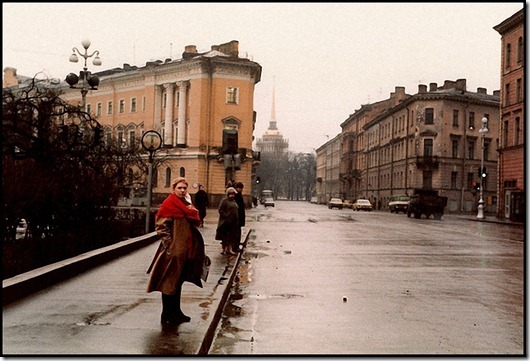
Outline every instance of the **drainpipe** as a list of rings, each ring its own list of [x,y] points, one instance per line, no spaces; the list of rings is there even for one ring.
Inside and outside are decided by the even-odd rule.
[[[213,120],[212,117],[212,110],[213,84],[213,66],[211,63],[211,59],[206,59],[209,85],[208,93],[207,118],[207,130],[206,153],[206,189],[211,193],[209,180],[210,180],[209,176],[210,170],[210,160],[209,156],[210,152],[211,126]]]

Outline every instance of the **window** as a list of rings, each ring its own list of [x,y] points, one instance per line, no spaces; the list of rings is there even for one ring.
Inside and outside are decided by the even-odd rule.
[[[452,142],[452,158],[458,158],[458,145],[459,141],[455,139],[453,139]]]
[[[518,41],[517,58],[517,62],[519,63],[523,61],[523,53],[524,49],[523,46],[523,41],[522,37],[519,37]]]
[[[455,171],[451,172],[451,189],[457,189],[457,172],[453,172]]]
[[[109,115],[113,114],[113,103],[112,101],[108,101],[107,106],[107,114]]]
[[[423,153],[424,157],[432,157],[433,153],[433,139],[425,139],[424,142],[424,151]]]
[[[475,119],[475,114],[474,112],[470,112],[469,115],[469,129],[474,129],[475,125],[474,127]]]
[[[135,98],[131,98],[131,112],[133,112],[133,113],[137,111],[137,99]]]
[[[102,112],[102,104],[100,101],[98,104],[97,102],[97,107],[96,116],[101,116]]]
[[[520,117],[516,117],[515,119],[514,134],[514,145],[518,145],[519,144],[520,130]]]
[[[136,147],[136,137],[134,129],[129,132],[129,146],[132,150],[133,149]]]
[[[109,129],[107,129],[105,133],[105,143],[106,145],[110,145],[112,141],[112,131]]]
[[[86,106],[86,112],[89,114],[91,114],[91,106],[92,105],[88,104]]]
[[[458,122],[459,111],[457,110],[453,110],[453,126],[459,127],[457,126],[459,125]]]
[[[522,81],[520,77],[516,82],[516,102],[518,103],[522,101]]]
[[[505,106],[509,106],[510,104],[510,85],[508,82],[505,86],[504,102]]]
[[[119,114],[124,113],[125,107],[125,100],[121,99],[119,102]]]
[[[167,166],[165,173],[165,188],[170,187],[171,179],[171,169],[168,167]]]
[[[432,175],[433,177],[432,171],[423,171],[423,175],[422,173],[423,179],[423,188],[430,189],[432,188]]]
[[[475,141],[473,140],[469,140],[468,143],[468,159],[473,160],[471,159],[475,159],[474,152],[475,154]]]
[[[504,147],[508,147],[509,127],[509,121],[504,121],[503,134],[503,145]]]
[[[433,108],[426,108],[425,111],[425,124],[433,124],[434,122],[434,112]]]
[[[180,177],[185,177],[185,169],[184,167],[180,167],[179,171]]]
[[[506,52],[505,63],[506,61],[505,67],[508,68],[510,67],[511,57],[511,45],[509,42],[506,46]]]
[[[472,190],[473,188],[472,184],[473,184],[474,177],[474,173],[471,172],[467,174],[467,188],[468,190]]]
[[[227,90],[227,95],[226,99],[227,103],[236,104],[237,104],[238,100],[238,89],[234,87],[228,87]]]
[[[146,105],[146,99],[145,95],[142,99],[142,111],[145,111]]]

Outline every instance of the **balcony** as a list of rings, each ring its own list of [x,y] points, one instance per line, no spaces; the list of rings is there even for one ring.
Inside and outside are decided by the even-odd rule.
[[[438,156],[417,156],[416,159],[416,165],[418,169],[428,170],[437,169],[439,165]]]

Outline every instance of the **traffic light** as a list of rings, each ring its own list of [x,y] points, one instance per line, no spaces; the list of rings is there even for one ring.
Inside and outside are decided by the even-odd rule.
[[[481,172],[481,177],[484,178],[487,176],[487,172],[486,167],[482,167]]]
[[[258,176],[256,179],[256,183],[259,184],[261,181],[261,177]]]
[[[475,181],[474,182],[473,180],[472,185],[473,190],[478,190],[476,191],[480,190],[480,183]]]

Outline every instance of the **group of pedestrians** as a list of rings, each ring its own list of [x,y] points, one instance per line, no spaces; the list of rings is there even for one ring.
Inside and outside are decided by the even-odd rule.
[[[147,288],[147,292],[159,291],[162,295],[162,308],[161,321],[162,325],[175,325],[186,322],[190,322],[191,318],[183,313],[180,306],[181,292],[183,283],[187,281],[201,287],[207,271],[205,266],[209,259],[205,254],[204,240],[198,228],[204,227],[204,220],[209,203],[207,193],[201,184],[193,202],[188,191],[188,181],[182,177],[178,177],[172,184],[172,192],[163,202],[155,218],[155,230],[161,242],[147,271],[151,274]],[[240,250],[241,227],[245,226],[245,205],[242,193],[244,188],[243,183],[231,181],[226,188],[226,196],[221,201],[218,208],[219,217],[215,235],[215,239],[221,242],[222,254],[230,256],[237,254]]]

